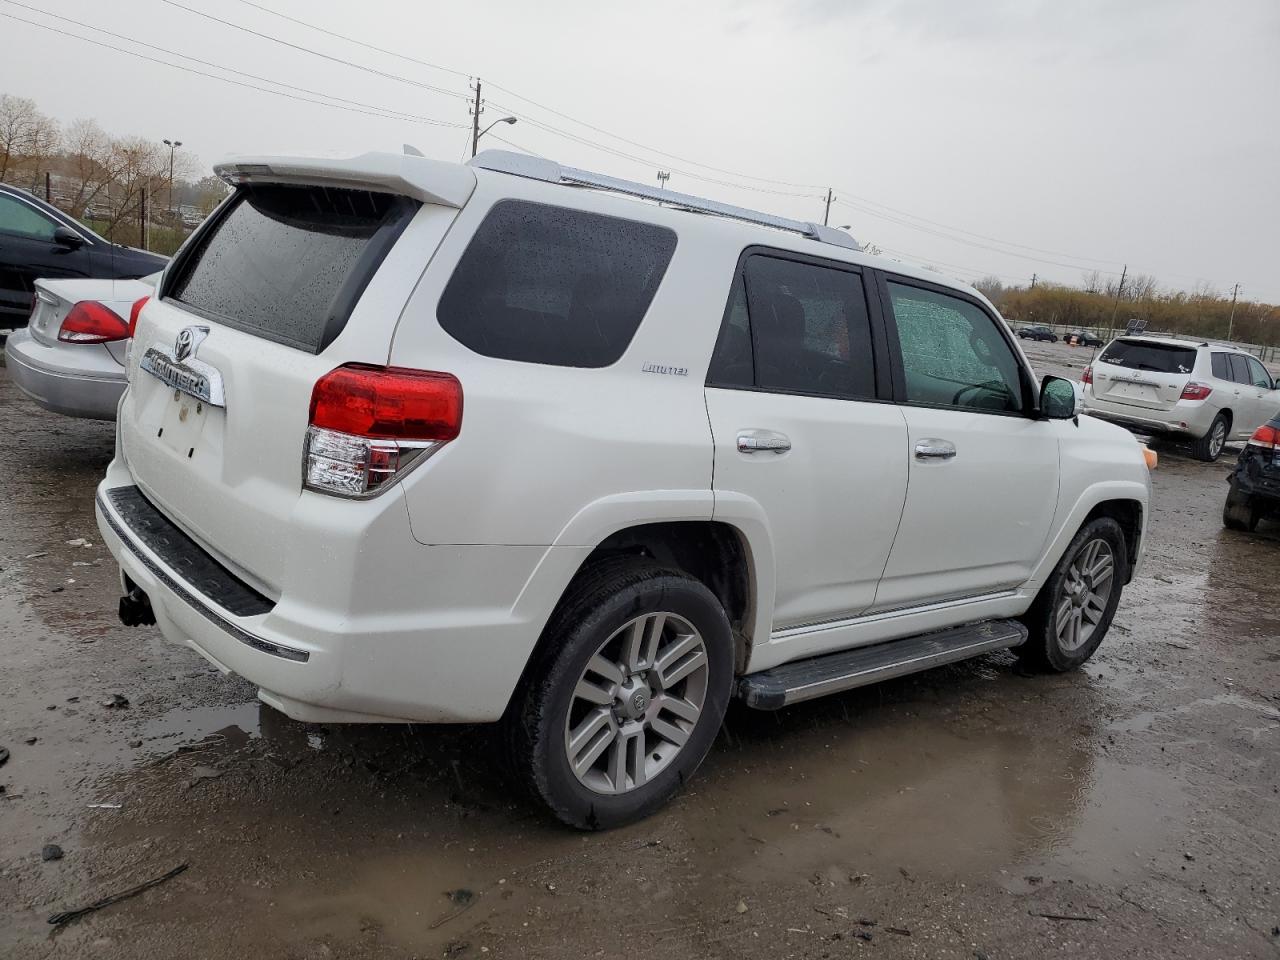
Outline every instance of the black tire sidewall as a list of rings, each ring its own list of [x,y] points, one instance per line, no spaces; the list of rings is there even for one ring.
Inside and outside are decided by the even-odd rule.
[[[734,668],[734,648],[729,624],[720,603],[703,584],[678,572],[655,569],[647,577],[612,590],[606,581],[593,597],[565,613],[554,656],[549,659],[538,690],[531,691],[538,702],[531,731],[531,774],[538,793],[561,820],[577,828],[606,829],[642,818],[665,804],[696,771],[718,734],[731,692]],[[618,629],[637,616],[658,611],[674,613],[688,620],[700,632],[708,655],[709,669],[707,694],[700,719],[686,744],[662,773],[642,787],[618,796],[598,794],[581,783],[572,771],[563,747],[564,725],[574,689],[592,655]]]
[[[1196,458],[1204,462],[1216,462],[1225,448],[1229,437],[1224,437],[1224,444],[1215,455],[1212,451],[1212,438],[1220,422],[1226,430],[1226,416],[1219,411],[1212,422],[1208,431],[1204,437],[1197,439],[1193,445],[1193,452]]]

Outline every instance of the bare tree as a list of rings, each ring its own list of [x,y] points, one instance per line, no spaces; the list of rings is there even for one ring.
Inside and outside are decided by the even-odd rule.
[[[13,177],[19,168],[26,164],[34,165],[33,177],[37,175],[42,161],[47,160],[58,148],[59,134],[57,122],[41,113],[33,100],[0,93],[0,180]]]

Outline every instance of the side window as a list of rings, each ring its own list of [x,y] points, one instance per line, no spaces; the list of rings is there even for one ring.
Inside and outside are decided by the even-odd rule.
[[[733,291],[709,373],[710,386],[751,386],[770,391],[856,399],[875,397],[874,366],[870,326],[862,278],[857,272],[763,255],[749,256]]]
[[[57,224],[52,220],[29,205],[10,196],[0,195],[0,231],[39,240],[52,241]]]
[[[1251,375],[1251,381],[1254,386],[1260,387],[1266,389],[1273,389],[1274,385],[1271,376],[1262,363],[1253,357],[1246,357]]]
[[[909,402],[1004,412],[1019,412],[1023,406],[1019,363],[997,328],[995,320],[977,306],[959,298],[891,281],[888,285],[898,333],[904,370],[906,398]]]
[[[1232,378],[1235,382],[1243,384],[1252,384],[1252,376],[1245,356],[1237,354],[1229,354],[1232,372]]]
[[[442,294],[436,314],[443,329],[473,351],[494,358],[564,366],[599,368],[616,362],[629,345],[665,273],[676,246],[676,234],[665,227],[546,204],[509,200],[495,204],[475,233]]]
[[[1233,378],[1230,366],[1229,357],[1227,354],[1214,352],[1211,357],[1211,368],[1213,377],[1230,382]]]

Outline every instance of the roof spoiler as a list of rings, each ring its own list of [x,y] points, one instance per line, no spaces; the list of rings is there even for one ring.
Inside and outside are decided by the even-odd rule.
[[[262,156],[234,156],[214,165],[214,173],[233,187],[243,184],[291,184],[353,189],[401,195],[427,203],[457,208],[463,207],[476,187],[476,176],[472,170],[459,164],[436,161],[413,155],[372,152],[345,159]]]

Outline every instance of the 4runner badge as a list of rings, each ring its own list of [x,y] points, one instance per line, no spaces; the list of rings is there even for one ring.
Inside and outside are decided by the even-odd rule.
[[[687,368],[678,366],[671,366],[647,362],[642,365],[642,372],[676,376],[687,376],[688,372]]]
[[[210,328],[202,326],[190,326],[181,330],[177,336],[172,351],[158,345],[149,346],[139,363],[139,368],[155,377],[175,390],[202,401],[210,406],[225,407],[225,397],[220,372],[213,366],[197,359],[195,354],[199,346],[209,334]]]

